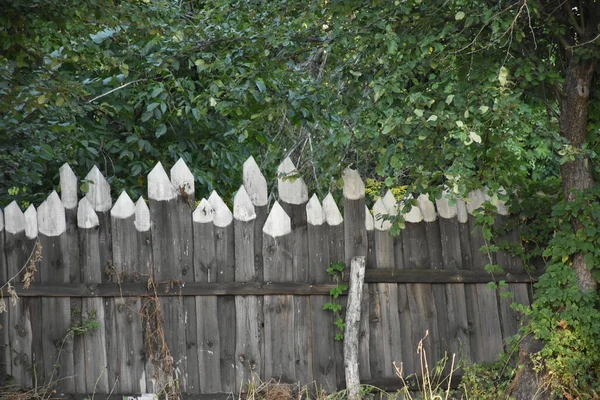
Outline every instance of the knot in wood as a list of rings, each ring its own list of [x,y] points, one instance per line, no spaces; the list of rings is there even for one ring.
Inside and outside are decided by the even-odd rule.
[[[187,342],[186,344],[186,348],[189,349],[190,349],[196,345],[196,343],[194,342]]]
[[[240,362],[244,363],[245,359],[245,358],[244,354],[240,354],[238,357],[240,361]]]
[[[19,352],[14,358],[13,360],[13,364],[16,366],[24,365],[28,365],[28,359],[27,355],[23,352]]]
[[[588,87],[582,79],[578,79],[577,86],[576,85],[577,92],[580,97],[588,97],[589,95],[589,89]]]
[[[183,276],[187,275],[188,270],[187,268],[183,268],[182,270],[182,274]]]

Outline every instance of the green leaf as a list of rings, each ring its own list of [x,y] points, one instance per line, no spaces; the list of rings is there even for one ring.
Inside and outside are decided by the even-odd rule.
[[[155,132],[155,137],[158,138],[165,134],[167,132],[167,128],[165,124],[164,123],[159,125]]]
[[[264,93],[266,91],[266,87],[263,80],[260,78],[255,81],[257,82],[255,82],[258,89],[261,93]]]
[[[465,13],[462,11],[460,11],[455,14],[455,20],[459,21],[465,18]]]

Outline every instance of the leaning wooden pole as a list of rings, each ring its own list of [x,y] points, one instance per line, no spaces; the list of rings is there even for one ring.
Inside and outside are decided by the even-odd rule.
[[[350,284],[346,317],[346,326],[344,334],[344,360],[346,384],[349,400],[360,400],[360,383],[358,359],[359,351],[359,339],[361,308],[365,273],[365,267],[366,261],[364,256],[358,256],[351,259]]]

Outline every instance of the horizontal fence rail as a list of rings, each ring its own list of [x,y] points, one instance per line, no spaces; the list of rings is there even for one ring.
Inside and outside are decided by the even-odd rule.
[[[0,314],[0,373],[11,376],[23,388],[46,385],[67,396],[175,392],[191,399],[214,393],[239,393],[252,378],[306,384],[331,392],[344,385],[343,351],[331,307],[346,302],[344,294],[333,302],[330,291],[339,287],[326,270],[336,262],[346,263],[355,256],[366,256],[367,263],[359,332],[359,373],[363,382],[390,382],[401,365],[406,376],[421,371],[417,349],[421,340],[431,369],[446,354],[454,354],[466,362],[493,361],[504,348],[505,340],[517,332],[522,317],[510,307],[512,302],[529,305],[539,270],[526,272],[518,258],[503,250],[487,255],[479,250],[487,244],[473,216],[487,198],[484,190],[477,190],[452,205],[446,197],[432,201],[424,194],[415,197],[411,211],[402,215],[407,227],[392,237],[390,218],[399,214],[399,203],[390,191],[367,209],[364,184],[356,170],[344,171],[343,207],[339,207],[331,193],[321,199],[310,193],[289,157],[278,166],[278,199],[269,205],[268,184],[252,156],[243,165],[243,186],[234,194],[231,209],[216,191],[197,201],[192,173],[181,159],[167,172],[159,162],[148,176],[148,199],[133,200],[123,191],[113,205],[110,186],[97,166],[85,177],[90,189],[79,199],[78,179],[67,164],[60,168],[60,195],[53,191],[43,203],[22,211],[14,201],[0,212],[0,285],[6,311]],[[499,200],[495,217],[498,227],[512,218]],[[490,275],[484,269],[490,262],[502,266],[503,272]],[[518,243],[518,231],[510,231],[501,239]],[[489,281],[506,283],[497,290],[490,289]]]

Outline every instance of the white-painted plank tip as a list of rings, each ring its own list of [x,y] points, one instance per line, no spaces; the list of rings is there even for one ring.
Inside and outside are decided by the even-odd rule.
[[[391,227],[391,222],[385,218],[390,215],[388,208],[381,197],[375,203],[373,207],[374,223],[374,228],[380,231],[388,231]]]
[[[78,223],[78,227],[82,229],[88,229],[93,228],[99,226],[99,220],[97,214],[94,209],[87,197],[83,197],[78,204],[77,217]]]
[[[263,229],[263,233],[267,234],[272,237],[279,237],[291,233],[291,221],[289,217],[285,211],[276,200],[265,222]]]
[[[90,171],[85,178],[88,184],[89,189],[85,197],[87,197],[96,212],[108,212],[112,206],[111,191],[110,186],[105,178],[96,165]]]
[[[324,199],[322,204],[326,222],[330,226],[335,226],[339,225],[343,222],[343,218],[335,201],[330,192]]]
[[[398,215],[398,203],[396,199],[391,190],[388,189],[382,200],[390,215],[394,216]]]
[[[461,223],[466,223],[468,220],[468,213],[466,203],[461,199],[457,199],[456,204],[458,221]]]
[[[365,226],[367,231],[371,231],[374,230],[374,218],[372,214],[366,205],[365,206]]]
[[[254,206],[248,194],[243,185],[241,185],[234,198],[234,209],[233,214],[235,219],[243,222],[247,222],[256,219],[256,215]]]
[[[406,222],[413,223],[418,223],[422,221],[423,221],[423,215],[419,207],[414,205],[411,205],[410,211],[404,214],[404,218]],[[412,200],[412,196],[408,196],[406,201],[411,202]]]
[[[65,208],[63,203],[56,192],[54,190],[43,203],[39,207],[37,211],[37,220],[39,232],[47,236],[58,236],[67,230],[66,229]]]
[[[358,172],[355,170],[347,168],[343,173],[343,180],[344,184],[343,189],[343,194],[346,199],[351,200],[358,200],[365,197],[365,186],[363,181]]]
[[[38,235],[38,230],[37,211],[35,207],[31,204],[24,213],[25,221],[25,233],[27,238],[32,239],[36,238]],[[46,203],[45,201],[42,205]]]
[[[467,195],[468,202],[466,204],[467,212],[472,215],[476,210],[480,208],[485,200],[485,192],[481,189],[470,191]]]
[[[24,215],[22,211],[16,202],[17,201],[12,201],[4,210],[5,229],[7,233],[15,234],[24,231],[25,227],[25,220]]]
[[[0,231],[1,233],[4,229],[4,219],[2,210],[0,207]]]
[[[429,199],[429,195],[425,193],[419,195],[418,200],[419,204],[419,208],[422,214],[423,218],[426,222],[431,222],[436,221],[437,217],[436,211],[433,202]]]
[[[135,205],[127,193],[124,190],[119,197],[115,204],[111,210],[111,217],[119,219],[125,219],[131,217],[135,212]]]
[[[322,206],[316,194],[314,194],[309,201],[306,206],[307,222],[314,226],[320,226],[325,222],[325,218]]]
[[[215,190],[210,195],[208,200],[214,210],[214,217],[213,221],[216,227],[226,227],[230,225],[233,221],[233,214],[229,208]]]
[[[60,167],[59,172],[60,177],[61,199],[65,208],[70,209],[76,208],[78,203],[78,181],[77,177],[67,162]]]
[[[150,230],[151,224],[149,207],[143,197],[140,197],[135,205],[135,215],[134,224],[138,232],[145,232]]]
[[[202,198],[198,206],[193,213],[193,221],[199,223],[212,223],[214,219],[214,209],[208,200]]]
[[[182,190],[189,195],[193,195],[195,191],[195,187],[194,176],[185,162],[181,157],[170,170],[171,182],[176,191]]]
[[[156,165],[148,175],[148,198],[152,200],[161,201],[168,201],[177,197],[177,193],[165,171],[160,161]]]
[[[268,197],[268,188],[266,180],[254,158],[251,156],[243,163],[243,184],[254,205],[257,206],[263,206],[267,205]]]
[[[286,158],[279,166],[277,171],[278,175],[278,191],[280,200],[286,203],[298,205],[308,202],[308,189],[304,181],[300,176],[296,167],[288,156]]]
[[[448,192],[444,192],[441,198],[436,200],[436,206],[438,213],[442,218],[447,219],[451,219],[457,217],[457,208],[456,204],[450,206],[449,196]]]

